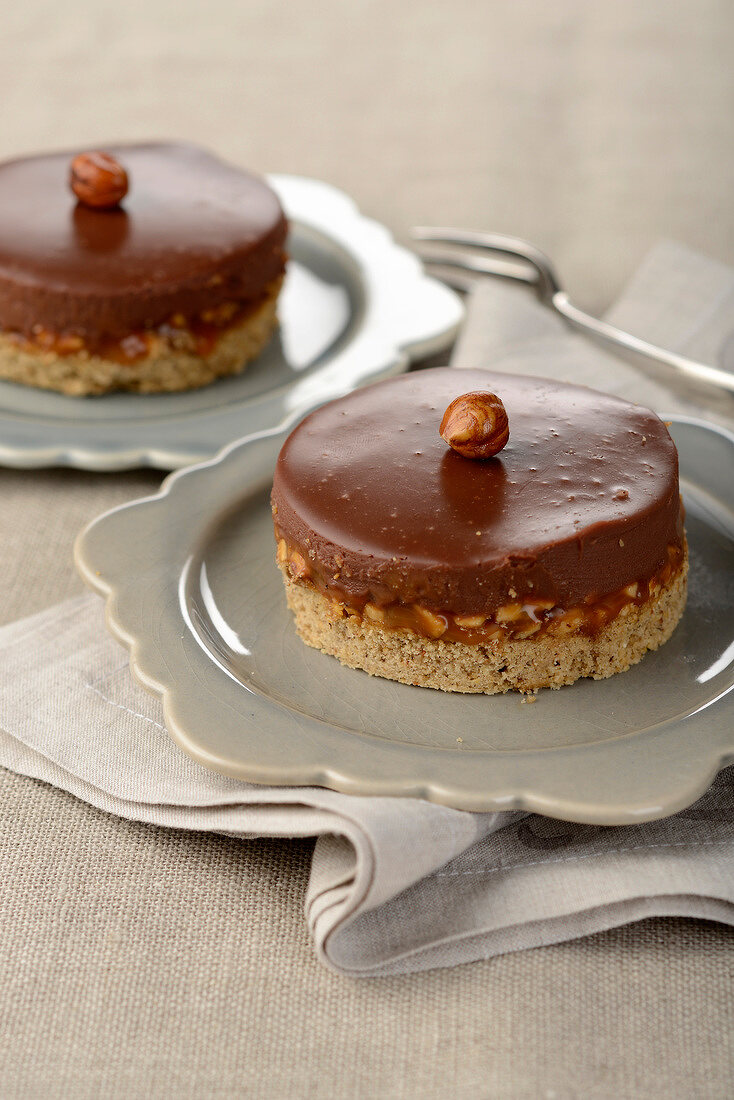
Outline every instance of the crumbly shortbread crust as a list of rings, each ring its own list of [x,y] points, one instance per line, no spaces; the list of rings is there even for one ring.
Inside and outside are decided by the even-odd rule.
[[[687,557],[681,569],[659,592],[641,605],[628,604],[616,618],[595,635],[575,634],[561,638],[544,635],[520,640],[500,640],[478,645],[427,639],[407,630],[387,630],[363,617],[343,612],[343,606],[291,576],[286,566],[281,566],[289,606],[294,614],[297,631],[306,644],[336,657],[343,665],[407,684],[457,692],[494,694],[515,690],[528,693],[543,687],[560,688],[584,677],[603,679],[628,669],[639,661],[647,651],[658,649],[672,635],[686,604]]]
[[[264,349],[277,325],[277,303],[280,280],[261,305],[243,319],[224,330],[210,353],[204,356],[197,352],[195,340],[182,329],[169,338],[156,332],[148,336],[150,350],[148,354],[129,363],[121,363],[96,354],[82,353],[59,354],[53,351],[31,350],[18,343],[12,336],[0,332],[0,378],[36,387],[54,390],[70,396],[96,395],[119,390],[143,393],[172,392],[202,387],[222,377],[239,373]]]

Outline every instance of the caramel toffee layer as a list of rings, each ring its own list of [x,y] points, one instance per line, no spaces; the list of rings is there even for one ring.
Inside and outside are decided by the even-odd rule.
[[[41,354],[49,352],[57,356],[72,356],[96,354],[123,365],[136,363],[148,356],[155,342],[161,340],[173,348],[181,347],[193,351],[204,358],[214,351],[221,337],[247,320],[272,297],[277,296],[282,281],[282,277],[268,286],[260,297],[244,302],[228,301],[188,318],[179,312],[157,325],[128,333],[120,337],[106,337],[91,345],[79,334],[50,332],[36,325],[32,336],[13,332],[4,334],[23,351]]]
[[[679,573],[685,561],[685,548],[669,545],[666,563],[648,579],[632,583],[617,591],[571,608],[551,606],[548,601],[508,602],[490,614],[459,615],[448,611],[433,610],[418,604],[393,603],[382,607],[366,600],[354,601],[339,592],[338,586],[327,584],[308,563],[304,554],[279,538],[277,556],[279,565],[296,582],[314,589],[331,600],[331,617],[335,619],[353,617],[373,623],[387,630],[406,629],[425,638],[476,644],[512,639],[518,640],[542,636],[563,637],[573,634],[595,636],[620,615],[627,614],[632,606],[640,607],[659,595]]]
[[[194,145],[146,144],[110,147],[130,177],[130,189],[121,208],[97,211],[77,203],[68,186],[70,152],[32,157],[0,163],[0,329],[47,350],[64,351],[66,341],[81,340],[83,348],[95,353],[120,345],[126,338],[183,320],[186,326],[217,328],[224,313],[225,324],[255,308],[284,271],[287,224],[277,196],[264,181],[222,161]]]
[[[327,405],[308,416],[285,441],[276,466],[272,498],[277,536],[303,560],[303,577],[347,607],[401,615],[411,606],[446,619],[445,638],[456,629],[466,641],[478,630],[501,623],[503,615],[528,630],[581,609],[593,609],[592,624],[602,606],[617,607],[625,589],[641,586],[624,600],[646,599],[650,587],[681,566],[684,545],[676,450],[665,425],[649,410],[588,389],[543,379],[485,372],[441,369],[419,372],[373,385]],[[492,460],[472,461],[448,449],[437,431],[446,406],[461,393],[490,389],[504,401],[511,427],[508,445]]]

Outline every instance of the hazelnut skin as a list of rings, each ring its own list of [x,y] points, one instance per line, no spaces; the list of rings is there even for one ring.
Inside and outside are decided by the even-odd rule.
[[[491,458],[500,452],[509,440],[509,428],[507,414],[501,399],[491,392],[474,391],[457,397],[448,406],[441,421],[439,433],[453,450],[465,457],[478,460]]]
[[[128,192],[128,176],[121,164],[111,155],[97,151],[82,153],[74,157],[70,167],[70,186],[80,203],[88,207],[100,210],[116,208]]]

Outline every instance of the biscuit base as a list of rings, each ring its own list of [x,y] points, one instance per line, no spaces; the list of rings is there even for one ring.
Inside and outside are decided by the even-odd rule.
[[[149,333],[150,353],[128,363],[85,352],[61,354],[51,351],[30,349],[16,342],[12,336],[0,332],[0,379],[56,391],[69,396],[97,395],[117,391],[144,393],[174,392],[202,387],[220,378],[239,373],[266,347],[277,325],[277,299],[282,279],[270,289],[264,302],[240,321],[223,330],[211,352],[203,356],[197,352],[195,338],[183,328],[170,337],[155,332]]]
[[[496,694],[513,690],[528,693],[547,687],[556,689],[585,677],[602,680],[632,667],[650,650],[655,650],[669,639],[683,612],[686,600],[687,560],[667,585],[641,605],[627,604],[617,617],[594,636],[580,634],[558,637],[549,634],[518,640],[501,640],[477,645],[428,639],[407,630],[388,630],[363,618],[344,614],[340,606],[309,585],[298,582],[282,569],[288,604],[294,615],[298,634],[305,643],[337,658],[343,665],[403,683],[454,692]]]

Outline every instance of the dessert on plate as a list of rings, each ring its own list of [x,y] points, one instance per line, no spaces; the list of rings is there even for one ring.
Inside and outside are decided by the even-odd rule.
[[[286,220],[277,197],[265,181],[224,162],[199,147],[183,144],[139,144],[111,147],[104,153],[58,153],[21,158],[0,164],[0,378],[77,395],[123,390],[151,393],[195,388],[239,371],[264,348],[276,327],[276,304],[285,269]]]
[[[664,423],[652,411],[612,396],[550,380],[480,371],[433,369],[383,381],[325,405],[305,418],[288,437],[277,460],[272,496],[278,562],[298,632],[307,644],[337,657],[343,664],[408,684],[465,692],[531,691],[622,672],[668,640],[683,611],[686,595],[687,556],[675,447]]]

